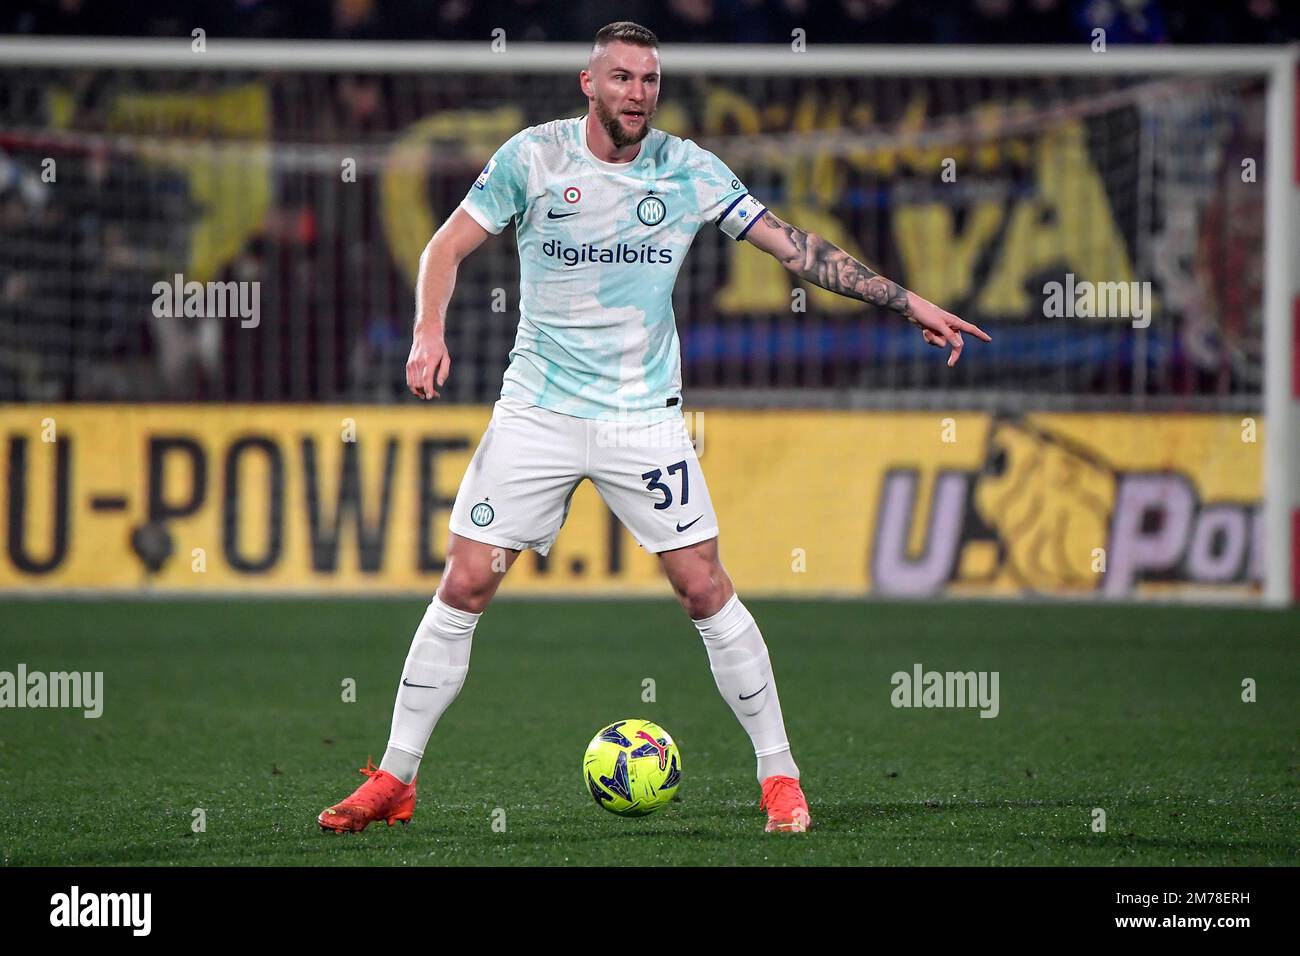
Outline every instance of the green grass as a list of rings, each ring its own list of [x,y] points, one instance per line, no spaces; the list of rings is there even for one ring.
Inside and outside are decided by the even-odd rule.
[[[0,709],[0,861],[7,865],[735,864],[1202,865],[1300,864],[1300,614],[1229,609],[982,604],[750,602],[773,654],[786,719],[811,805],[815,829],[804,837],[763,834],[749,742],[717,694],[698,635],[673,602],[498,602],[481,620],[466,688],[436,730],[421,776],[414,824],[343,836],[318,832],[314,815],[362,782],[355,769],[383,752],[396,682],[422,601],[0,601],[0,670],[103,670],[106,712],[96,721],[70,711]],[[602,723],[624,716],[648,716],[671,730],[683,751],[682,799],[649,818],[627,821],[599,811],[581,783],[581,750]],[[889,675],[916,662],[928,669],[1000,671],[1001,714],[991,721],[966,711],[894,709]],[[1241,702],[1242,678],[1258,681],[1258,703]],[[1090,830],[1094,806],[1108,814],[1105,834]],[[206,833],[191,832],[192,809],[206,810]],[[341,701],[341,681],[356,679],[357,702]],[[657,702],[641,703],[645,677],[656,680]],[[493,809],[504,808],[506,832],[492,830]]]

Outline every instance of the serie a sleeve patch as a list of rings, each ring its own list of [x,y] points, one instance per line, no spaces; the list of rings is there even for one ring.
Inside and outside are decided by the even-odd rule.
[[[727,235],[736,240],[741,240],[752,226],[766,211],[766,207],[750,194],[744,194],[732,203],[718,221],[719,228]]]

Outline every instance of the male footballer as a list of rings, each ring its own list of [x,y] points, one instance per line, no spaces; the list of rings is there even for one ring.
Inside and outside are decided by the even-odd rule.
[[[444,321],[460,262],[514,219],[520,262],[520,316],[517,337],[491,421],[464,475],[451,514],[446,567],[415,635],[399,683],[389,739],[381,764],[355,792],[317,817],[324,830],[359,831],[374,821],[408,821],[414,813],[417,772],[432,731],[466,680],[474,629],[513,561],[525,548],[547,554],[565,520],[573,493],[582,479],[590,479],[607,505],[647,551],[657,554],[673,590],[703,639],[717,687],[753,743],[767,831],[805,832],[812,821],[784,725],[776,681],[763,637],[720,561],[717,517],[682,415],[680,352],[672,304],[674,281],[696,233],[707,222],[777,258],[795,276],[841,295],[893,310],[918,326],[927,344],[949,349],[948,366],[958,362],[965,332],[989,342],[986,333],[878,274],[824,238],[779,220],[716,155],[652,127],[662,80],[655,34],[629,21],[602,27],[578,82],[589,103],[585,116],[528,127],[502,145],[421,255],[413,342],[406,368],[408,387],[421,399],[437,398],[452,368],[444,339]]]

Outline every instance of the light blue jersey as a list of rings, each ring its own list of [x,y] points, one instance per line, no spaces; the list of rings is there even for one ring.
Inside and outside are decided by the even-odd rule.
[[[679,268],[697,232],[705,222],[716,222],[726,234],[739,241],[765,210],[723,162],[694,143],[652,128],[632,163],[602,162],[587,149],[585,116],[546,123],[520,131],[497,150],[462,203],[462,209],[494,235],[515,218],[520,262],[520,322],[501,394],[575,417],[658,421],[681,413],[680,351],[671,296]]]

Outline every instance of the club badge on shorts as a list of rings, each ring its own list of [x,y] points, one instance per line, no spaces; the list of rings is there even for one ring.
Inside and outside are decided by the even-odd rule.
[[[485,527],[493,521],[494,517],[494,510],[491,505],[485,502],[480,502],[471,508],[470,517],[472,522],[479,527]]]

